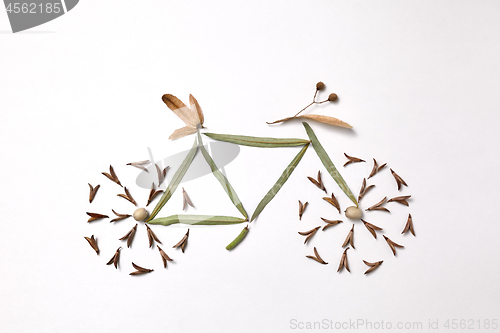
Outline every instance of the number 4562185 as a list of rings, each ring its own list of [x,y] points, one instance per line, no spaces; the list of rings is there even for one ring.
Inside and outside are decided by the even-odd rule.
[[[38,4],[34,3],[9,3],[6,9],[8,13],[26,13],[24,14],[30,13],[34,14],[39,13],[49,13],[47,14],[53,13],[57,14],[61,12],[62,8],[60,3],[47,3],[43,4],[43,3]]]

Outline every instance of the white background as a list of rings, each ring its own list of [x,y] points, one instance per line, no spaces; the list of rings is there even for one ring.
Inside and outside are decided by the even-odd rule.
[[[5,11],[0,10],[0,143],[1,147],[0,200],[0,331],[5,332],[266,332],[313,331],[294,327],[293,323],[366,320],[376,323],[421,322],[425,332],[430,319],[442,328],[447,319],[464,320],[475,329],[486,320],[499,320],[498,170],[500,55],[500,4],[496,1],[169,1],[127,2],[86,0],[59,19],[22,33],[12,35]],[[164,270],[157,249],[148,249],[145,228],[141,222],[131,249],[123,248],[119,270],[105,264],[123,242],[118,241],[135,223],[130,219],[112,225],[106,220],[88,224],[86,212],[133,212],[134,206],[115,196],[122,190],[100,174],[111,164],[142,206],[149,192],[134,185],[139,170],[124,164],[148,158],[148,146],[158,160],[191,148],[193,136],[172,142],[167,137],[183,124],[161,101],[162,94],[171,93],[186,101],[190,92],[198,99],[205,113],[205,124],[211,132],[261,136],[307,138],[301,122],[269,127],[265,122],[292,115],[310,102],[317,80],[328,85],[320,100],[335,91],[340,97],[338,103],[319,106],[307,112],[335,116],[353,125],[352,131],[310,123],[356,196],[362,179],[370,173],[373,158],[386,163],[404,178],[410,186],[398,192],[388,167],[369,181],[377,186],[360,203],[365,208],[387,195],[412,194],[409,208],[390,202],[391,213],[367,212],[364,219],[383,228],[376,240],[356,221],[354,249],[347,251],[352,272],[336,273],[344,239],[352,224],[320,198],[324,195],[305,178],[322,169],[327,190],[334,191],[344,210],[350,202],[324,170],[313,149],[309,149],[294,174],[251,227],[248,237],[231,253],[224,248],[239,232],[243,225],[192,228],[186,253],[170,248],[187,232],[185,226],[153,227],[173,261]],[[249,214],[299,150],[295,148],[270,150],[242,147],[239,156],[224,169]],[[215,178],[209,175],[183,184],[196,206],[187,213],[238,215]],[[306,246],[298,233],[325,224],[318,218],[343,219],[345,223],[316,234]],[[181,213],[182,197],[178,191],[160,214],[164,216]],[[394,257],[382,237],[382,233],[406,247]],[[140,277],[129,276],[132,261],[155,271]],[[412,213],[417,237],[401,234],[408,213]],[[98,257],[82,237],[95,234],[102,252]],[[363,260],[385,262],[372,274],[365,277]],[[344,152],[368,161],[343,168]],[[102,185],[93,204],[88,203],[88,183]],[[315,245],[328,265],[321,265],[307,258]],[[311,203],[300,222],[297,217],[298,199]]]

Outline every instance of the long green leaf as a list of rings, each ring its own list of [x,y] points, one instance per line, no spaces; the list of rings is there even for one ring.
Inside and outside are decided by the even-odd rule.
[[[169,200],[184,176],[193,160],[198,148],[198,144],[196,138],[195,139],[193,146],[179,168],[174,175],[167,188],[163,194],[159,201],[153,210],[149,218],[145,222],[151,221],[159,212],[162,208]]]
[[[169,225],[181,223],[181,224],[198,225],[226,225],[242,223],[249,220],[235,217],[227,216],[200,215],[172,215],[167,217],[153,219],[153,220],[147,223],[167,226]]]
[[[278,180],[259,203],[251,218],[250,222],[254,220],[261,212],[265,207],[274,197],[285,183],[302,158],[306,151],[310,143],[307,143],[300,151],[295,157],[284,171]]]
[[[345,181],[338,171],[328,155],[320,143],[311,127],[304,121],[303,124],[314,148],[318,156],[327,170],[339,186],[348,197],[358,206],[358,203],[355,197],[352,193]]]
[[[235,135],[222,134],[208,133],[204,133],[204,135],[216,140],[228,142],[240,145],[269,148],[286,147],[301,146],[310,143],[310,141],[301,139],[287,138],[276,138],[258,137]]]
[[[214,175],[219,181],[233,203],[246,219],[248,219],[248,216],[239,198],[231,185],[228,180],[224,175],[218,168],[209,154],[203,145],[202,139],[199,130],[198,133],[198,139],[200,148],[203,155],[205,159],[209,165]]]

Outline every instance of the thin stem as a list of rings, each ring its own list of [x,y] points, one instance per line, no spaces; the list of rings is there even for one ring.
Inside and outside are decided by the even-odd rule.
[[[314,102],[312,102],[297,113],[294,117],[298,116],[300,113],[312,105],[316,103],[317,102],[312,101]]]
[[[313,102],[315,102],[315,99],[317,95],[318,91],[318,89],[316,89],[313,99]]]

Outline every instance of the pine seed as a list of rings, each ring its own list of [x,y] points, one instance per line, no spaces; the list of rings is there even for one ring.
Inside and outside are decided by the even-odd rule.
[[[347,159],[348,157],[348,161],[342,166],[346,167],[348,164],[361,162],[365,162],[366,161],[359,158],[350,156],[345,153],[344,154]]]
[[[396,255],[396,247],[403,248],[405,247],[401,245],[394,242],[384,235],[383,236],[387,243],[390,247],[395,257]]]
[[[110,221],[110,223],[113,222],[117,222],[121,220],[125,219],[131,216],[132,215],[126,214],[122,214],[115,212],[112,208],[112,212],[117,216],[119,217],[113,219],[113,220]]]
[[[137,275],[149,273],[153,271],[153,269],[150,269],[144,268],[135,264],[132,262],[133,267],[137,270],[133,272],[128,275]]]
[[[152,248],[154,244],[154,240],[155,241],[159,243],[162,244],[162,242],[161,242],[150,228],[148,224],[145,224],[147,229],[147,233],[149,242],[149,247]]]
[[[303,204],[299,199],[299,220],[301,220],[303,214],[308,204],[308,202],[306,202]]]
[[[322,218],[321,219],[328,224],[323,227],[322,231],[324,231],[328,228],[336,225],[343,222],[342,220],[329,220]]]
[[[365,226],[368,230],[374,237],[375,238],[377,238],[376,231],[380,231],[383,230],[383,229],[370,223],[365,221],[366,220],[361,219]]]
[[[155,190],[155,185],[153,181],[149,196],[148,201],[146,206],[148,206],[154,199],[157,195],[163,192],[163,190]]]
[[[350,271],[347,258],[347,251],[349,248],[349,247],[344,250],[344,251],[341,258],[337,272],[339,272],[345,267],[347,271],[351,272]]]
[[[387,208],[381,206],[386,203],[387,197],[385,197],[377,203],[370,207],[365,210],[367,211],[380,210],[390,212]]]
[[[402,234],[406,234],[409,230],[413,236],[416,236],[414,230],[411,214],[409,214],[407,222],[403,231],[402,230]]]
[[[368,185],[370,186],[366,187],[366,178],[364,178],[363,181],[360,191],[360,193],[358,197],[358,203],[361,200],[368,191],[369,190],[374,187],[376,186],[374,185]]]
[[[323,197],[323,200],[327,201],[329,203],[334,206],[334,207],[338,209],[339,215],[341,211],[340,208],[340,206],[338,201],[332,192],[331,198],[329,197]]]
[[[135,235],[137,229],[137,225],[139,224],[136,224],[126,235],[119,239],[120,240],[127,240],[127,247],[130,247],[131,244]]]
[[[88,237],[84,237],[97,254],[98,256],[99,254],[99,249],[97,244],[97,240],[93,237],[95,236],[93,234],[90,238]]]
[[[397,174],[391,169],[390,170],[397,183],[398,189],[399,190],[400,190],[402,185],[407,186],[408,186],[404,180]]]
[[[136,201],[135,201],[126,187],[124,187],[125,194],[118,194],[117,196],[121,197],[127,200],[136,206],[138,206],[137,205]]]
[[[405,196],[400,196],[389,199],[387,202],[396,202],[404,205],[409,206],[409,203],[407,201],[411,196],[412,195],[407,195]]]
[[[86,212],[86,214],[90,216],[90,219],[87,221],[90,222],[101,219],[106,218],[110,218],[106,215],[95,213]]]
[[[184,253],[184,249],[187,243],[189,235],[189,228],[188,230],[181,240],[176,244],[172,247],[175,248],[181,247],[182,252]]]
[[[114,255],[106,265],[109,265],[114,264],[116,270],[119,260],[120,253],[121,247],[119,247],[116,251]]]
[[[127,163],[126,165],[130,165],[145,171],[148,172],[150,171],[142,165],[150,162],[149,160],[145,160],[143,161]]]
[[[189,205],[194,208],[195,208],[190,199],[186,191],[182,187],[183,193],[183,210],[186,210],[188,205]]]
[[[164,268],[168,267],[167,266],[167,261],[173,261],[173,259],[171,259],[157,244],[157,247],[160,253],[162,260],[164,264]]]
[[[89,201],[89,203],[92,203],[93,200],[97,192],[97,191],[100,187],[100,185],[98,185],[94,188],[89,182],[88,184],[90,188]]]
[[[298,232],[299,234],[303,236],[307,236],[304,242],[305,245],[314,235],[320,227],[319,225],[318,227],[317,227],[305,232]]]
[[[106,176],[106,177],[120,186],[123,187],[120,182],[114,171],[113,167],[110,164],[110,173],[102,172],[102,174]]]
[[[349,244],[355,249],[355,247],[353,243],[354,223],[346,238],[343,244],[342,243],[342,247],[344,247]]]
[[[314,256],[308,255],[306,257],[314,260],[322,264],[329,264],[323,260],[320,256],[316,249],[316,247],[314,247]]]
[[[384,261],[380,261],[373,263],[368,262],[364,260],[363,261],[366,265],[370,267],[364,274],[368,274],[378,268],[383,262]]]

